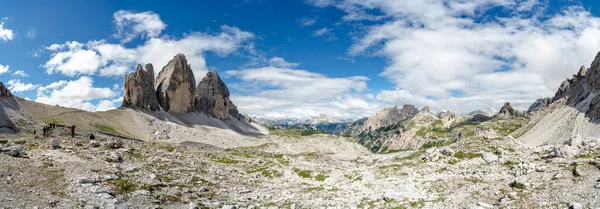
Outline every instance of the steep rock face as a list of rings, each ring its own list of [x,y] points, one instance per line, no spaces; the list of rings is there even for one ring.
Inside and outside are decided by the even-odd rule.
[[[178,54],[171,60],[170,60],[166,66],[162,68],[155,80],[155,88],[157,100],[161,107],[166,111],[173,114],[178,114],[194,111],[195,96],[196,92],[194,75],[190,65],[188,65],[184,54]]]
[[[4,82],[0,82],[0,97],[13,97],[12,93],[7,89],[3,83]]]
[[[531,114],[540,110],[548,106],[552,102],[552,98],[539,98],[541,99],[537,99],[533,104],[529,106],[528,110],[526,112],[527,114]]]
[[[400,111],[400,115],[401,114],[407,117],[414,117],[419,111],[414,105],[406,104],[405,104]]]
[[[138,64],[135,72],[127,75],[124,80],[124,98],[122,103],[122,107],[135,107],[142,108],[149,111],[156,111],[160,109],[160,106],[157,99],[154,87],[154,75],[153,66],[150,64],[146,64],[145,69],[140,65]]]
[[[579,70],[579,71],[570,78],[562,82],[553,99],[552,100],[553,102],[564,99],[567,105],[574,107],[581,112],[584,112],[586,116],[592,119],[600,119],[600,97],[599,99],[600,91],[600,51],[596,56],[589,69],[587,69],[583,65]]]
[[[209,71],[206,75],[198,85],[196,89],[196,97],[195,106],[198,111],[206,113],[212,116],[220,119],[224,119],[231,116],[239,120],[243,117],[242,116],[237,109],[237,108],[230,100],[230,93],[227,87],[216,72],[217,71]]]
[[[408,118],[403,115],[400,112],[397,107],[396,105],[395,107],[391,108],[385,108],[366,120],[363,125],[364,129],[375,131],[378,128],[395,124],[399,121]]]
[[[510,102],[505,102],[503,106],[500,110],[497,116],[498,118],[503,119],[511,119],[521,117],[522,115],[519,111],[515,110],[511,105]]]

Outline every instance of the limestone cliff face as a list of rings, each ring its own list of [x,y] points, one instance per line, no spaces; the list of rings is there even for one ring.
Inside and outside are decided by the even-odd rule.
[[[581,67],[578,72],[571,77],[562,82],[555,95],[552,101],[555,102],[560,100],[563,101],[568,105],[574,107],[580,111],[585,113],[586,116],[592,119],[600,119],[600,51],[591,64],[590,68]]]
[[[0,97],[13,97],[12,93],[7,89],[3,83],[4,82],[0,82]]]
[[[190,65],[187,64],[187,61],[184,54],[178,54],[164,67],[162,69],[157,76],[155,82],[155,89],[158,102],[163,109],[168,112],[174,114],[180,114],[194,111],[195,97],[196,92],[194,75]]]
[[[154,75],[153,66],[150,64],[146,64],[145,70],[141,65],[138,64],[135,72],[127,75],[124,80],[124,98],[122,103],[122,107],[133,107],[140,108],[144,109],[148,111],[156,111],[160,109],[160,106],[157,100],[155,91],[154,86]]]
[[[237,109],[237,108],[230,100],[230,93],[227,87],[224,83],[219,76],[216,71],[209,71],[206,75],[198,85],[196,89],[196,99],[195,106],[198,111],[203,112],[212,116],[220,119],[224,119],[230,117],[230,116],[239,119],[243,118]]]

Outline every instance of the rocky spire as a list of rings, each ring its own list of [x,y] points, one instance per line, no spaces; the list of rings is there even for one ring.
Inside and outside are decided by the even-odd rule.
[[[206,75],[202,80],[197,86],[196,91],[196,99],[195,106],[198,111],[203,112],[217,118],[222,119],[228,118],[230,115],[239,120],[242,116],[238,111],[236,106],[229,100],[230,93],[227,87],[224,83],[219,76],[216,71],[209,71]]]
[[[185,55],[179,53],[171,60],[170,60],[166,66],[162,68],[155,80],[155,89],[159,105],[166,111],[176,114],[194,111],[195,95],[196,88],[195,87],[195,80],[193,72],[190,65],[188,65]]]
[[[427,106],[425,106],[425,108],[424,106],[420,112],[423,113],[431,113],[430,110],[431,109]]]
[[[500,110],[497,117],[501,118],[502,119],[509,119],[521,117],[522,115],[519,111],[515,110],[511,105],[510,102],[505,102],[503,106]]]
[[[537,99],[533,104],[531,104],[526,112],[527,114],[531,114],[540,110],[548,106],[552,102],[552,98],[539,98],[541,99]]]
[[[415,116],[420,111],[413,105],[409,104],[405,104],[400,111],[400,115],[401,114],[405,116],[410,118]]]
[[[156,97],[154,86],[154,77],[153,66],[150,64],[146,64],[146,69],[144,70],[140,64],[138,64],[135,72],[132,73],[125,76],[124,83],[124,98],[122,103],[122,107],[135,107],[142,108],[149,111],[156,111],[160,109],[160,107]]]
[[[3,83],[4,82],[0,82],[0,97],[13,97],[12,93],[7,89]]]

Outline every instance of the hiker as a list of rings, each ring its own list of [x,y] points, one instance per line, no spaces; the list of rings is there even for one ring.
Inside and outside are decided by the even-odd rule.
[[[33,132],[34,135],[37,135],[37,131],[35,129]]]
[[[43,137],[46,137],[46,128],[44,125],[43,130]]]
[[[74,125],[72,125],[71,128],[71,134],[72,138],[74,138],[75,130],[76,126]]]
[[[90,140],[95,140],[95,137],[93,133],[91,133],[90,136]]]

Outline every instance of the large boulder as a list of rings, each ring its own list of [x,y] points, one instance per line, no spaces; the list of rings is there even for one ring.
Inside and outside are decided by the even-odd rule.
[[[124,98],[122,103],[122,107],[135,107],[142,108],[149,111],[156,111],[160,109],[160,106],[157,99],[156,94],[154,87],[154,72],[152,64],[146,64],[145,69],[142,68],[142,65],[138,64],[135,72],[132,73],[125,76],[124,83]]]
[[[4,82],[0,82],[0,97],[13,97],[12,93],[9,91],[3,83]]]
[[[220,119],[224,119],[229,117],[230,115],[235,118],[240,119],[242,116],[237,109],[237,108],[230,100],[230,93],[227,87],[224,83],[219,76],[216,71],[209,71],[206,75],[198,85],[196,89],[196,101],[195,106],[198,111],[203,112],[209,115]]]
[[[195,95],[196,90],[195,85],[195,80],[193,72],[190,65],[188,65],[185,55],[180,53],[175,56],[158,74],[155,81],[155,88],[157,100],[160,106],[166,111],[173,114],[179,114],[194,111]]]

